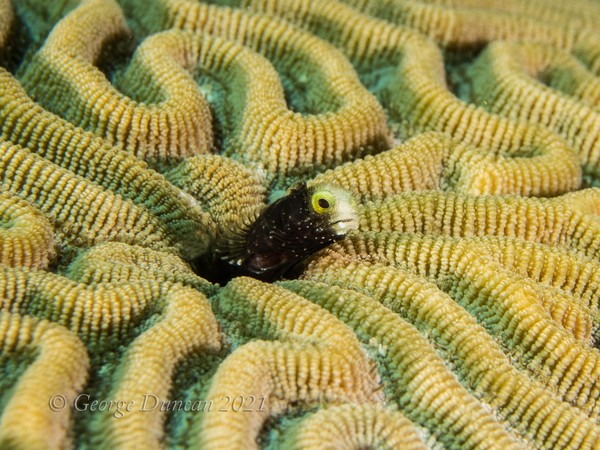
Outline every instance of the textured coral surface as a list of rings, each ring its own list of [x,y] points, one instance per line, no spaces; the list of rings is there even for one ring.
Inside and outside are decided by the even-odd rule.
[[[481,449],[485,448],[600,449],[600,188],[600,3],[596,0],[227,0],[0,0],[0,449],[366,449]],[[343,239],[310,257],[297,278],[268,283],[242,276],[229,279],[215,270],[212,250],[249,225],[265,206],[297,181],[336,183],[353,193],[360,225]]]

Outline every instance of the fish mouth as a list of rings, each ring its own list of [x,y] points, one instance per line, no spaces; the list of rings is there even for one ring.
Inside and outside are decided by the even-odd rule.
[[[350,231],[354,230],[358,228],[358,220],[355,218],[348,218],[346,219],[341,219],[336,221],[331,224],[331,226],[335,232],[339,236],[344,236]]]

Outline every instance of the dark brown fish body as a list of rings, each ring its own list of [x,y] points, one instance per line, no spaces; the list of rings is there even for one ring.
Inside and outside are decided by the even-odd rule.
[[[348,192],[336,186],[324,185],[317,185],[309,187],[304,182],[293,186],[286,195],[267,207],[249,227],[237,239],[233,239],[217,251],[221,259],[233,266],[239,274],[244,274],[264,280],[272,280],[284,276],[296,265],[317,251],[344,237],[348,231],[357,227],[356,214],[352,198]]]

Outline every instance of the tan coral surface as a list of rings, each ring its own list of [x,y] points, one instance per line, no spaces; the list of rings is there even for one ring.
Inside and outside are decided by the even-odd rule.
[[[415,449],[600,449],[600,36],[600,4],[593,0],[405,0],[0,0],[0,449]],[[341,185],[355,197],[359,228],[307,260],[296,277],[268,283],[244,276],[227,278],[214,263],[213,252],[249,226],[265,207],[297,180]]]

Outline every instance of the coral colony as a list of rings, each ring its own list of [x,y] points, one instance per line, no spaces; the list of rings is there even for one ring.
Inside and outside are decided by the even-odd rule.
[[[0,0],[0,449],[315,449],[319,448],[600,449],[600,189],[600,3],[592,0],[435,0],[251,0],[202,2],[197,0]]]

